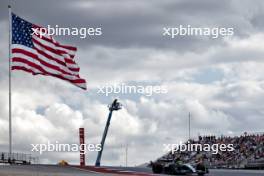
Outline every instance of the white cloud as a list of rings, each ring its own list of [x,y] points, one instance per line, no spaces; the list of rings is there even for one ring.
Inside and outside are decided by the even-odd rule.
[[[168,89],[168,94],[149,97],[137,96],[128,97],[120,95],[120,100],[124,106],[122,110],[114,112],[103,156],[103,163],[119,165],[124,162],[124,145],[129,144],[129,164],[133,165],[146,162],[163,154],[163,143],[168,143],[186,139],[188,135],[188,112],[192,113],[192,136],[196,137],[198,133],[205,134],[211,133],[216,134],[226,133],[231,134],[238,134],[244,131],[260,131],[264,129],[259,121],[263,121],[264,77],[263,47],[260,43],[264,38],[262,33],[253,33],[249,36],[236,36],[225,40],[220,44],[213,44],[205,50],[203,45],[194,50],[184,43],[185,51],[152,47],[148,45],[144,47],[136,46],[119,48],[115,46],[97,45],[91,46],[81,45],[76,58],[81,68],[81,75],[87,79],[89,89],[87,92],[80,90],[66,82],[51,77],[35,76],[21,72],[13,72],[12,85],[14,147],[16,151],[30,152],[30,143],[40,143],[48,140],[72,143],[78,142],[78,127],[86,127],[86,143],[96,143],[100,142],[108,113],[107,104],[111,102],[112,98],[99,96],[93,92],[96,86],[107,83],[134,82],[154,83],[165,85]],[[7,72],[8,64],[7,59],[3,59],[0,66],[0,128],[0,150],[7,150],[8,140],[8,77]],[[70,153],[48,153],[41,156],[42,161],[55,163],[61,159],[65,159],[77,163],[79,155]],[[4,42],[0,42],[0,58],[7,58],[7,23],[0,22],[0,37]],[[219,71],[222,75],[217,79],[203,83],[199,82],[195,77],[203,72],[206,80],[207,74],[215,74],[205,71],[206,68]],[[255,30],[251,23],[245,17],[239,20],[239,24],[245,27],[244,31],[249,34]],[[88,163],[93,164],[97,153],[88,152]],[[236,12],[244,14],[244,4],[238,8]],[[256,15],[247,12],[246,16],[252,18]],[[84,8],[93,8],[93,4],[89,4]],[[236,21],[237,16],[231,16],[232,20]],[[125,10],[130,7],[126,6]]]

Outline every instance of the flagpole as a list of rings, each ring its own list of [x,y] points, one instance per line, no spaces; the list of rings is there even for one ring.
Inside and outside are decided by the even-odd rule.
[[[11,5],[8,5],[9,17],[9,156],[8,158],[10,163],[11,163],[12,151],[12,108],[11,104],[12,106],[12,102],[11,85],[11,53],[12,55],[11,51],[12,37],[12,18],[11,9]]]

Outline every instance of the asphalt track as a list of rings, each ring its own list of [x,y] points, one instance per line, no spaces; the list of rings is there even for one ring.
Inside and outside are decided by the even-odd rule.
[[[5,165],[0,165],[0,176],[105,176],[103,175],[112,176],[154,176],[149,168],[142,168],[130,167],[126,168],[122,167],[102,167],[98,168],[90,166],[84,168],[72,167],[66,167],[51,165],[27,165],[29,166],[21,165],[11,165],[13,166]],[[264,176],[264,171],[236,170],[210,170],[210,174],[206,176]]]

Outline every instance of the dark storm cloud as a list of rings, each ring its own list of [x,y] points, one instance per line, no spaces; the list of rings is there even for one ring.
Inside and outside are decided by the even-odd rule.
[[[204,37],[181,37],[171,40],[162,36],[163,31],[163,27],[171,27],[190,24],[195,27],[199,26],[208,27],[234,27],[236,36],[246,35],[255,27],[250,25],[262,26],[260,19],[262,11],[258,10],[260,14],[254,14],[248,19],[247,12],[255,8],[262,9],[262,6],[258,6],[258,3],[253,3],[248,6],[244,6],[237,8],[238,4],[243,3],[247,4],[247,1],[240,2],[238,1],[213,1],[209,0],[191,1],[173,1],[169,0],[163,1],[151,1],[151,3],[145,0],[141,1],[138,0],[134,1],[119,1],[121,0],[104,2],[102,1],[75,1],[63,0],[54,2],[50,0],[44,1],[21,0],[19,1],[11,1],[14,12],[30,21],[44,26],[48,24],[54,26],[57,24],[62,27],[102,27],[103,32],[103,36],[92,37],[84,39],[77,37],[71,37],[66,40],[70,40],[80,47],[95,45],[100,45],[119,48],[128,47],[138,47],[172,49],[179,51],[193,51],[200,52],[217,45],[223,44],[222,39],[216,39],[210,40]],[[7,1],[1,1],[0,20],[7,19]]]

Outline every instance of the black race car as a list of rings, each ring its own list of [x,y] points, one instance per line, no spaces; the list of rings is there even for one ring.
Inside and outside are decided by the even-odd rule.
[[[202,163],[196,165],[196,168],[189,164],[178,164],[172,161],[164,160],[159,160],[151,164],[153,173],[160,174],[164,173],[162,174],[177,175],[197,175],[202,176],[210,172],[208,170]]]

